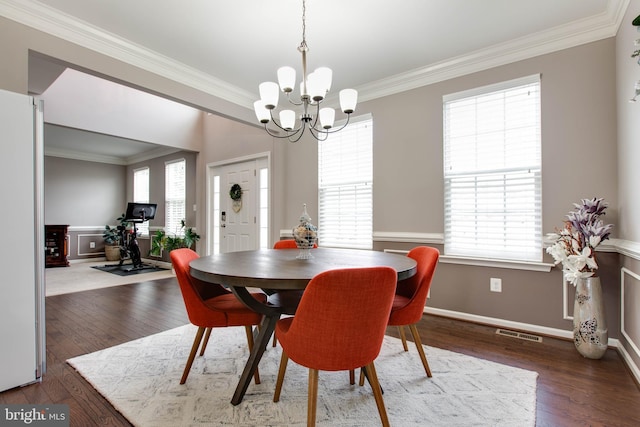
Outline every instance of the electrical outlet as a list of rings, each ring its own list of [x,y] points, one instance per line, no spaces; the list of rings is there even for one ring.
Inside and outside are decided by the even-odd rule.
[[[89,244],[89,248],[92,249],[94,249],[96,246],[95,242],[90,242]]]
[[[502,282],[500,278],[490,278],[490,291],[495,292],[502,292]]]

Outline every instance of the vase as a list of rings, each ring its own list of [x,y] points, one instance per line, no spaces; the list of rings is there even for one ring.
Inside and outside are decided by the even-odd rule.
[[[306,208],[306,204],[304,204],[302,213],[299,220],[299,224],[293,228],[292,232],[297,246],[299,250],[299,252],[296,258],[299,259],[308,259],[313,258],[311,251],[317,240],[317,227],[311,223],[311,219],[308,214]]]
[[[573,319],[573,330],[575,347],[582,356],[592,359],[599,359],[605,354],[608,344],[608,331],[604,311],[601,282],[599,277],[591,277],[577,280],[576,288]]]

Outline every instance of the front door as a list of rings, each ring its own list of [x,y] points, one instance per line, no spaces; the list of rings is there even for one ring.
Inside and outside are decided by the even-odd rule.
[[[260,229],[269,225],[261,223],[259,213],[264,203],[260,196],[261,190],[266,184],[263,177],[267,166],[267,158],[259,158],[254,160],[248,160],[212,167],[210,176],[209,213],[210,217],[209,240],[212,244],[208,253],[222,253],[257,249],[261,247]],[[235,184],[240,186],[240,198],[234,201],[230,193]]]

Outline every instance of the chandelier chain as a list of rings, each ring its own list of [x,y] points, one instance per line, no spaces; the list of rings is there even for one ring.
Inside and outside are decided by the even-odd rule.
[[[298,49],[301,53],[302,52],[308,51],[308,47],[306,41],[306,4],[305,0],[303,0],[302,15],[302,41]]]

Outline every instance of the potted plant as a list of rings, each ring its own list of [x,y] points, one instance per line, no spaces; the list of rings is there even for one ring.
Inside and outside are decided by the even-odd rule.
[[[184,248],[191,248],[201,237],[194,231],[192,227],[187,227],[184,218],[181,222],[180,230],[184,230],[184,235],[180,236],[178,233],[174,233],[173,236],[167,235],[164,230],[157,230],[152,240],[149,255],[158,257],[162,256],[163,249],[170,253],[173,249]]]
[[[106,225],[103,234],[103,238],[105,242],[105,256],[107,261],[118,261],[121,257],[121,248],[124,244],[122,230],[126,230],[129,226],[129,222],[125,220],[125,215],[123,212],[117,219],[119,225],[115,227],[111,227],[110,225]]]

